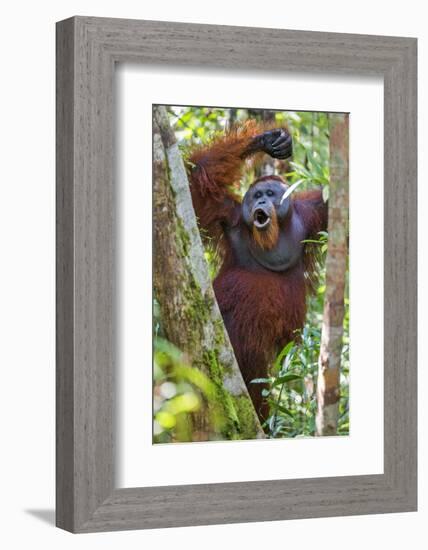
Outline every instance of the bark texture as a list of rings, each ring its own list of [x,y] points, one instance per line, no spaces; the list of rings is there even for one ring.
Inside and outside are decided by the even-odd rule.
[[[349,200],[348,185],[349,175],[348,162],[349,118],[347,114],[331,114],[329,118],[330,130],[330,178],[328,218],[328,248],[326,262],[326,288],[323,317],[321,343],[318,367],[317,395],[318,407],[316,419],[316,435],[337,435],[338,409],[340,395],[340,372],[343,332],[345,279],[346,280],[348,221],[348,206]]]
[[[154,292],[159,302],[163,329],[168,340],[185,353],[192,366],[198,368],[214,382],[217,388],[215,408],[224,416],[221,433],[213,435],[222,439],[250,439],[264,435],[238,366],[219,310],[210,279],[190,194],[189,184],[183,161],[164,106],[155,106],[153,113],[153,159],[154,181],[153,206],[154,222]],[[213,437],[208,407],[213,405],[207,404],[195,417],[194,433],[195,439],[202,440]]]

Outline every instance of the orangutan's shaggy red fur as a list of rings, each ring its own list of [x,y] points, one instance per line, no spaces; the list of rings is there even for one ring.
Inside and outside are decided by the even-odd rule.
[[[255,229],[249,230],[243,221],[241,199],[237,192],[245,160],[251,154],[256,153],[251,146],[255,136],[267,129],[252,122],[234,128],[223,135],[216,136],[209,144],[195,148],[189,158],[189,173],[193,203],[203,238],[207,239],[220,250],[222,265],[213,284],[220,309],[243,376],[257,411],[263,418],[268,412],[262,401],[260,384],[249,384],[254,378],[267,377],[269,364],[281,348],[295,337],[295,330],[303,327],[306,310],[306,295],[315,274],[315,249],[307,244],[302,245],[300,260],[286,271],[272,271],[260,265],[248,266],[242,265],[233,249],[228,228],[241,228],[246,239],[253,239],[254,246],[269,249],[274,247],[281,233],[292,239],[296,224],[291,222],[292,215],[304,229],[304,239],[317,238],[317,233],[327,226],[327,208],[318,189],[305,192],[293,192],[290,216],[279,225],[275,213],[269,232],[261,234]],[[276,175],[272,179],[283,180]]]

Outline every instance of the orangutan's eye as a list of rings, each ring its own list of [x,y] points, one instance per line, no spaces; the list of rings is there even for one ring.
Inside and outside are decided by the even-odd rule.
[[[267,196],[272,197],[274,194],[275,193],[271,190],[268,190],[267,192]]]
[[[254,196],[256,199],[260,198],[262,195],[263,194],[259,191],[257,191]]]

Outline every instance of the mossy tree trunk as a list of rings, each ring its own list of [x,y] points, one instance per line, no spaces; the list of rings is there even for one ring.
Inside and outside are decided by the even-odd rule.
[[[348,164],[349,118],[347,114],[330,114],[329,118],[330,132],[330,178],[328,216],[328,248],[326,262],[326,286],[320,352],[318,366],[317,396],[318,406],[316,421],[316,435],[336,435],[337,431],[338,413],[340,394],[340,370],[343,341],[344,302],[347,258],[348,218],[348,204],[349,200],[348,185],[349,175]]]
[[[155,106],[153,112],[153,149],[154,191],[153,195],[154,235],[154,292],[159,303],[163,330],[167,339],[183,352],[192,366],[203,372],[216,386],[215,403],[208,403],[194,415],[194,440],[202,440],[210,438],[231,439],[252,439],[264,435],[235,358],[214,294],[192,203],[186,171],[173,131],[170,127],[165,106]],[[213,433],[210,410],[213,405],[222,416],[221,433]]]

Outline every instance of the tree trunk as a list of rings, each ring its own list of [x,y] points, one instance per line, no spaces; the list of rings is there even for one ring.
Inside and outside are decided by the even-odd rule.
[[[155,106],[153,113],[153,152],[154,188],[153,198],[154,232],[154,290],[160,306],[162,325],[166,338],[184,353],[192,366],[203,372],[216,385],[216,403],[208,403],[195,415],[194,440],[202,440],[211,438],[224,439],[253,439],[264,435],[238,366],[219,310],[210,279],[190,194],[189,184],[183,161],[164,106]],[[210,410],[213,405],[223,418],[221,433],[213,433]]]
[[[347,114],[330,114],[329,118],[330,126],[330,177],[328,215],[328,248],[326,262],[326,286],[320,351],[318,367],[317,395],[318,407],[316,419],[316,435],[337,435],[338,408],[340,396],[340,372],[343,332],[344,308],[344,298],[347,258],[348,214],[348,140],[349,118]]]

